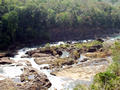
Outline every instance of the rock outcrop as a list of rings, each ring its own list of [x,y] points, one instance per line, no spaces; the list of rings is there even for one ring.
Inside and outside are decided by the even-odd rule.
[[[10,79],[3,79],[5,80],[0,80],[0,90],[19,90],[14,82]]]
[[[24,69],[24,72],[21,76],[21,82],[25,83],[21,86],[20,87],[21,89],[28,90],[46,90],[51,87],[51,84],[46,75],[41,72],[39,72],[32,68],[28,68],[28,67]]]
[[[1,58],[0,59],[0,64],[11,64],[15,61],[11,60],[9,59],[11,58],[5,57]]]

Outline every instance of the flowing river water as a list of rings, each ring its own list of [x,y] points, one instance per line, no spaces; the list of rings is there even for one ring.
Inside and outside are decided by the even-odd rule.
[[[56,90],[54,89],[61,90],[74,90],[72,89],[76,86],[75,85],[83,83],[88,84],[88,85],[92,83],[93,78],[92,77],[90,81],[79,80],[75,80],[71,78],[62,77],[56,76],[54,76],[50,74],[51,72],[51,70],[41,69],[41,68],[45,66],[50,67],[48,66],[50,65],[46,64],[39,65],[35,63],[34,58],[22,58],[22,56],[26,56],[25,52],[26,53],[28,51],[33,50],[39,47],[35,47],[33,48],[25,48],[18,50],[18,54],[13,57],[11,57],[11,60],[15,60],[13,61],[18,62],[24,64],[21,66],[17,66],[15,62],[15,64],[5,65],[1,65],[0,68],[0,80],[2,80],[6,78],[11,78],[16,82],[20,82],[18,83],[22,82],[20,80],[20,75],[23,73],[24,69],[24,68],[26,65],[25,61],[27,60],[31,63],[33,68],[37,69],[39,71],[44,73],[48,78],[52,84],[52,86],[48,89],[51,90]],[[60,57],[68,57],[69,55],[69,53],[67,52],[63,52],[63,55]],[[63,42],[59,42],[55,44],[49,44],[52,46],[63,44],[65,43]],[[81,55],[81,58],[80,56],[79,61],[80,61],[86,57]],[[81,64],[81,62],[78,62],[79,63],[72,66],[75,66],[79,64]],[[29,76],[29,78],[33,78],[33,76]],[[82,41],[85,42],[87,41]],[[71,42],[74,43],[76,42]]]

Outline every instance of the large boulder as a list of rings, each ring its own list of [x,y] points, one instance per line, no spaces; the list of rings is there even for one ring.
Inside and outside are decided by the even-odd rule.
[[[41,72],[39,72],[32,68],[26,68],[25,67],[24,72],[21,76],[21,82],[25,83],[24,84],[21,88],[23,88],[25,90],[48,90],[49,87],[50,89],[51,85],[51,84],[49,80],[46,75]]]
[[[37,71],[32,68],[30,69],[31,68],[26,68],[24,72],[21,76],[21,79],[22,83],[17,83],[12,80],[13,79],[8,79],[0,80],[0,90],[48,90],[49,87],[50,89],[51,85],[51,84],[46,75],[42,73],[38,73]]]
[[[49,47],[42,47],[44,48],[40,48],[40,52],[43,53],[48,54],[52,54],[54,50],[55,49],[53,49]]]
[[[30,56],[31,56],[35,53],[39,53],[41,51],[37,49],[34,50],[32,50],[25,53],[28,54]]]
[[[35,61],[38,65],[45,64],[50,64],[54,62],[56,58],[57,57],[51,56],[47,57],[37,57],[36,56]]]
[[[51,63],[50,69],[51,67],[54,68],[62,68],[60,67],[68,65],[72,65],[78,62],[76,61],[78,60],[73,60],[72,58],[57,58],[57,60],[56,58],[52,64]]]
[[[96,46],[91,46],[88,50],[88,52],[95,52],[104,46],[100,45],[94,45]]]
[[[51,47],[47,47],[37,48],[37,49],[26,52],[27,56],[28,54],[27,58],[28,57],[30,56],[31,57],[49,57],[50,55],[55,56],[61,56],[62,55],[62,51],[57,48],[58,47],[53,46]],[[23,57],[24,59],[24,56]]]
[[[96,39],[96,41],[98,41],[102,43],[104,42],[104,40],[100,38]]]

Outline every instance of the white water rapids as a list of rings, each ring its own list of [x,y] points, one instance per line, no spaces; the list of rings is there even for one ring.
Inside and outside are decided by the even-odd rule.
[[[37,48],[24,48],[19,50],[18,49],[18,54],[13,57],[10,58],[10,59],[15,61],[16,62],[15,64],[5,65],[1,65],[0,68],[0,80],[2,80],[6,78],[11,78],[16,82],[21,82],[20,80],[20,76],[23,72],[24,68],[26,65],[25,61],[27,60],[28,61],[33,65],[31,66],[39,71],[44,73],[48,78],[52,84],[52,86],[48,89],[51,90],[56,90],[54,89],[61,90],[66,90],[70,89],[68,90],[73,90],[73,88],[75,85],[80,83],[81,81],[71,79],[71,78],[60,77],[54,76],[50,74],[51,70],[41,69],[39,69],[45,66],[49,66],[48,67],[50,66],[47,64],[45,64],[39,65],[35,63],[34,58],[21,58],[22,56],[26,56],[25,52],[26,53],[28,51],[36,49]],[[64,44],[64,42],[59,42],[56,44],[51,44],[51,46],[55,46],[57,45]],[[21,66],[17,66],[16,63],[20,63],[24,65]],[[68,56],[68,54],[66,51],[65,54],[67,53],[67,55],[63,55],[63,57],[66,56]]]
[[[74,80],[70,78],[60,77],[54,76],[50,74],[51,70],[41,69],[41,68],[45,66],[50,67],[48,66],[50,65],[46,64],[39,65],[35,63],[34,58],[21,58],[22,56],[26,56],[25,52],[26,53],[28,51],[36,49],[37,48],[25,48],[18,50],[18,55],[16,55],[13,57],[11,57],[11,60],[15,60],[13,61],[24,64],[22,66],[18,66],[15,64],[5,65],[1,65],[0,68],[0,80],[2,80],[6,78],[11,78],[18,82],[20,82],[20,76],[23,72],[24,68],[26,65],[25,61],[27,60],[28,61],[33,65],[31,66],[39,71],[44,73],[48,78],[52,84],[52,86],[48,89],[51,90],[56,90],[54,89],[61,90],[74,90],[72,89],[76,86],[75,85],[82,83],[86,83],[90,84],[92,82],[88,82],[79,80]],[[51,46],[55,46],[57,45],[64,44],[64,42],[59,42],[56,44],[51,44]],[[82,60],[84,57],[85,56],[81,56],[79,60]],[[70,54],[66,52],[64,52],[66,55],[67,56]],[[72,42],[75,43],[77,42]],[[64,58],[64,55],[63,56]]]

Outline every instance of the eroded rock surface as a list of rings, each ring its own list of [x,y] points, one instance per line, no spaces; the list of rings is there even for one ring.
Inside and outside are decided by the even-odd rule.
[[[1,58],[0,59],[0,64],[11,64],[15,61],[11,60],[9,59],[11,58],[5,57]]]
[[[18,54],[20,54],[20,58],[19,55],[14,59],[17,59],[18,57],[18,60],[16,60],[13,66],[16,67],[23,66],[22,71],[21,69],[22,73],[18,76],[14,76],[16,77],[14,78],[19,77],[20,82],[18,82],[14,83],[11,79],[3,81],[3,84],[0,82],[0,86],[4,84],[6,86],[2,86],[2,90],[8,90],[9,85],[5,83],[8,82],[6,81],[10,82],[11,87],[9,87],[13,90],[14,90],[15,87],[15,90],[47,90],[52,86],[53,86],[54,81],[51,81],[59,77],[56,77],[54,78],[54,76],[58,76],[63,77],[67,80],[69,78],[71,82],[76,80],[91,81],[91,80],[97,73],[105,71],[109,64],[110,63],[107,57],[111,55],[111,53],[107,51],[107,53],[103,48],[103,46],[99,45],[95,45],[91,46],[91,44],[87,46],[87,43],[82,44],[82,46],[81,43],[72,44],[70,41],[70,44],[63,45],[57,46],[46,46],[42,48],[39,48],[26,52],[27,49],[26,48],[20,51]],[[10,56],[13,54],[8,54],[0,53],[0,64],[11,64],[11,66],[13,62],[6,56]],[[45,75],[39,71],[46,70],[47,74]],[[51,80],[51,76],[54,79]],[[80,57],[83,55],[85,57]],[[54,72],[49,72],[49,71],[53,71]],[[50,78],[50,82],[49,80],[48,78]],[[103,42],[102,40],[99,41]],[[58,78],[61,80],[63,79]],[[63,85],[63,84],[64,83],[60,84]],[[6,89],[3,88],[6,87]]]
[[[108,60],[105,58],[101,59],[103,58],[97,58],[99,59],[95,59],[89,60],[85,62],[81,62],[81,64],[77,65],[77,66],[65,68],[60,71],[57,71],[51,73],[54,75],[62,77],[61,76],[63,77],[70,78],[71,78],[75,80],[80,80],[91,81],[91,80],[94,76],[95,75],[100,72],[104,72],[107,68],[109,64],[109,60]]]
[[[5,80],[0,80],[0,90],[19,90],[14,82],[10,79],[3,79]]]
[[[24,84],[19,87],[22,88],[26,90],[48,90],[46,89],[50,88],[51,84],[46,75],[41,72],[36,71],[35,69],[31,67],[32,68],[28,68],[28,67],[24,69],[24,72],[21,76],[21,82]]]

